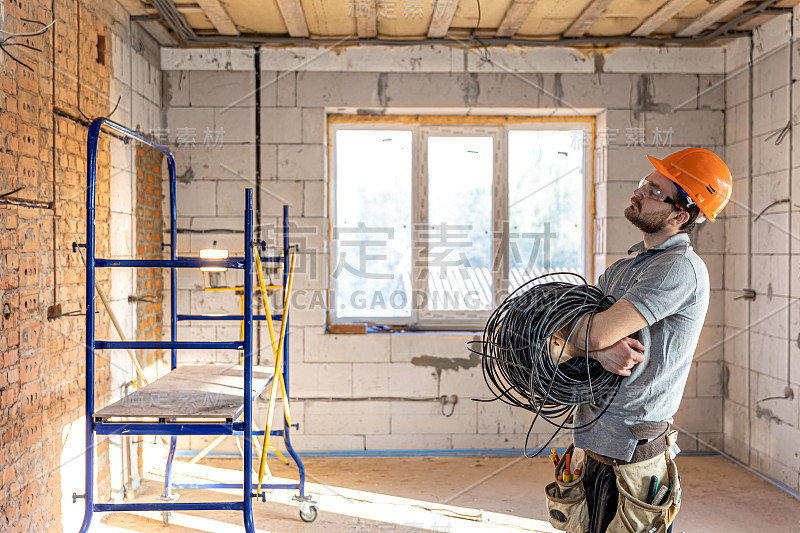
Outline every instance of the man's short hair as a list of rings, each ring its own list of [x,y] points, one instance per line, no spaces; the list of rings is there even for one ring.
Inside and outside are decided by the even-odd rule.
[[[684,207],[683,210],[685,210],[689,216],[688,220],[684,223],[683,223],[679,229],[679,232],[690,234],[693,229],[698,221],[698,219],[702,214],[698,206],[696,204]],[[675,210],[679,212],[679,208],[676,207]]]

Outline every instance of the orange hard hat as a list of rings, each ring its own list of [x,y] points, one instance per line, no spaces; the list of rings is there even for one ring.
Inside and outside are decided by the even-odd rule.
[[[712,222],[727,204],[732,194],[732,177],[729,169],[720,157],[708,150],[700,148],[687,148],[660,160],[651,156],[646,156],[656,170],[679,186],[688,196],[690,205],[694,202],[703,214]]]

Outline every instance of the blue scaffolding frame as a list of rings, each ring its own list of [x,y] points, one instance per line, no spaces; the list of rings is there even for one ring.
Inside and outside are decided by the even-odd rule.
[[[253,391],[253,339],[252,332],[253,320],[267,320],[265,315],[253,316],[253,273],[254,267],[253,190],[248,188],[245,195],[244,256],[225,259],[203,259],[191,257],[178,257],[176,251],[177,235],[176,176],[174,156],[169,149],[111,120],[101,117],[91,123],[88,134],[87,153],[87,223],[85,244],[73,243],[73,252],[80,246],[86,249],[86,432],[85,491],[83,495],[73,494],[73,502],[82,497],[85,502],[85,514],[80,533],[88,532],[94,512],[125,511],[161,511],[166,514],[173,511],[228,510],[242,511],[245,530],[249,533],[254,532],[252,497],[265,499],[265,493],[256,494],[257,486],[252,477],[252,439],[264,431],[252,431],[252,402],[271,382],[273,375],[258,390]],[[241,350],[243,354],[243,393],[241,406],[234,415],[219,422],[180,421],[171,417],[157,418],[158,422],[113,421],[97,416],[94,403],[95,351],[114,349],[171,349],[171,370],[178,368],[177,350],[205,348]],[[170,260],[96,258],[95,223],[96,167],[99,136],[104,128],[122,137],[125,143],[134,140],[160,151],[168,158],[170,193],[170,243]],[[170,269],[170,341],[107,341],[95,339],[95,269],[107,267],[150,267]],[[95,435],[171,435],[170,446],[166,468],[164,501],[157,503],[94,503],[94,441]],[[171,477],[178,435],[243,435],[245,442],[243,449],[243,484],[210,483],[200,484],[174,484]],[[244,315],[202,315],[177,313],[177,269],[211,266],[244,270]],[[177,341],[177,322],[185,320],[221,320],[244,321],[243,340],[228,342]],[[300,471],[298,483],[280,484],[262,484],[262,489],[298,489],[299,494],[293,498],[300,503],[300,516],[305,521],[313,521],[317,515],[316,505],[305,493],[305,468],[290,442],[290,428],[284,415],[283,430],[270,430],[270,435],[283,437],[286,448]],[[243,498],[238,501],[190,503],[171,502],[172,489],[213,489],[217,488],[243,489]],[[279,257],[265,257],[262,261],[283,263],[283,286],[285,291],[289,273],[289,235],[288,206],[283,207],[283,254]],[[288,395],[289,387],[289,341],[288,334],[284,342],[285,360],[282,371]],[[237,422],[239,415],[243,415],[243,421]],[[273,319],[280,319],[281,315],[273,315]]]

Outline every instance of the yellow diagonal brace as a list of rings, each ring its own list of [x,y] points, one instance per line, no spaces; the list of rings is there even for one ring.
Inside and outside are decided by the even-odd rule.
[[[188,464],[192,465],[197,463],[222,442],[227,435],[220,435],[190,460]],[[252,439],[255,446],[259,461],[263,452],[263,451],[261,446],[256,439]],[[279,451],[274,450],[281,460],[286,464],[289,462],[281,455]],[[259,429],[257,425],[253,422],[252,426],[254,431],[258,431]],[[267,465],[267,476],[271,478],[271,473]],[[238,422],[244,415],[240,415],[237,419]]]
[[[254,246],[254,254],[259,283],[261,290],[262,298],[265,309],[265,313],[269,331],[275,365],[273,380],[275,380],[277,375],[282,394],[282,399],[285,416],[286,416],[287,424],[291,424],[291,418],[288,398],[284,381],[283,375],[278,364],[278,354],[280,349],[276,342],[274,327],[271,311],[266,290],[267,290],[264,279],[261,260],[256,246]],[[291,289],[291,286],[287,285],[287,297]],[[293,265],[290,268],[290,280],[293,272]]]
[[[245,339],[245,320],[243,319],[240,324],[240,339],[243,343]],[[243,318],[244,318],[245,314],[245,297],[243,293],[240,298],[241,302],[241,309]],[[240,353],[240,366],[244,366],[244,352],[243,349]]]
[[[267,420],[264,435],[263,449],[268,450],[269,446],[268,440],[272,425],[272,420],[274,412],[274,405],[276,398],[278,383],[283,383],[281,370],[282,352],[286,330],[287,318],[293,279],[293,273],[296,259],[296,255],[293,251],[290,261],[289,273],[287,281],[281,325],[281,334],[275,356],[275,372],[280,375],[278,381],[273,377],[270,399],[268,405]],[[267,453],[263,453],[261,460],[261,466],[259,472],[259,481],[256,492],[260,492],[262,483],[266,458]],[[283,392],[284,407],[288,406],[288,397],[284,387]],[[269,313],[268,303],[264,303],[268,313]],[[270,335],[274,341],[274,330]],[[261,263],[259,258],[257,266]]]
[[[271,444],[270,443],[269,448],[269,449],[274,452],[277,457],[286,465],[290,464],[289,463],[288,459],[282,454],[278,448]]]
[[[191,465],[195,464],[222,442],[227,435],[220,435],[215,439],[208,445],[190,460],[188,464]]]

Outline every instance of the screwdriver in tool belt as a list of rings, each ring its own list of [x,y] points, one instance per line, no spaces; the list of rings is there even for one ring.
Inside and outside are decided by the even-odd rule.
[[[557,449],[556,448],[552,448],[551,451],[551,458],[553,458],[555,460],[556,464],[560,461],[560,459],[557,453]]]

